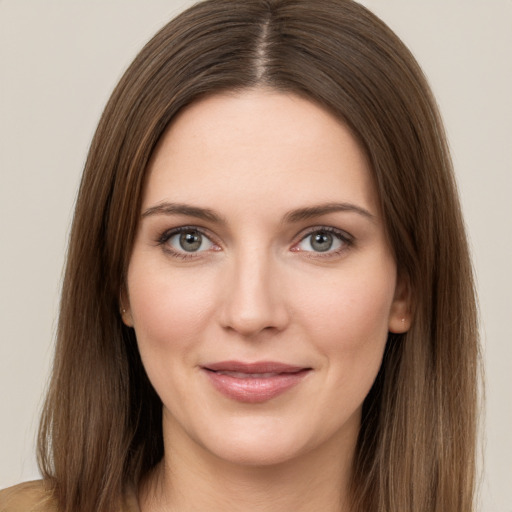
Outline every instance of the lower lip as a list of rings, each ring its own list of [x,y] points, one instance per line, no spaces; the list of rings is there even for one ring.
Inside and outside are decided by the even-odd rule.
[[[241,378],[219,373],[205,369],[206,374],[215,388],[226,397],[240,402],[251,403],[261,403],[272,399],[284,393],[300,383],[303,379],[310,371],[307,369],[292,373],[282,373],[267,377],[253,377]]]

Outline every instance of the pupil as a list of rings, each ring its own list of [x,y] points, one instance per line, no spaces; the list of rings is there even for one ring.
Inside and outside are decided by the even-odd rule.
[[[314,250],[320,252],[324,252],[330,249],[333,243],[333,239],[332,235],[328,233],[321,232],[314,235],[311,244]]]
[[[180,237],[180,245],[182,249],[188,252],[192,252],[196,251],[200,248],[202,241],[202,237],[199,233],[195,232],[188,232],[186,233],[182,233]]]

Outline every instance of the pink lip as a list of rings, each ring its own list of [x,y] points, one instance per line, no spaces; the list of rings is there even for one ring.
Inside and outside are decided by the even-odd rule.
[[[311,368],[302,367],[267,361],[254,363],[244,363],[236,361],[227,361],[205,365],[202,368],[215,388],[226,397],[245,403],[259,403],[267,401],[280,395],[296,385],[310,372]]]

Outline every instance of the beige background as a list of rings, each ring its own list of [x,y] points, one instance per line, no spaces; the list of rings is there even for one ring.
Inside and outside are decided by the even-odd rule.
[[[50,365],[63,258],[74,199],[87,148],[103,106],[119,76],[144,42],[167,20],[191,2],[183,0],[0,0],[0,328],[0,488],[38,476],[33,453],[38,412]],[[445,119],[472,245],[480,295],[487,388],[480,511],[489,512],[512,512],[512,338],[509,325],[512,314],[512,0],[367,0],[363,2],[383,18],[413,50],[430,80]]]

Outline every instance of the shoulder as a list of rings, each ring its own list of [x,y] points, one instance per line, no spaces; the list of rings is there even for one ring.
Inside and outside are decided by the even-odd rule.
[[[32,481],[23,483],[0,491],[0,512],[57,512],[57,507],[49,492],[45,487],[43,481]]]
[[[43,480],[22,483],[6,489],[0,490],[0,512],[58,512],[58,507],[51,493],[45,485]],[[136,488],[132,485],[128,485],[125,490],[121,510],[124,512],[140,512],[137,496]]]

